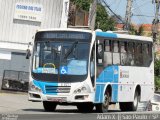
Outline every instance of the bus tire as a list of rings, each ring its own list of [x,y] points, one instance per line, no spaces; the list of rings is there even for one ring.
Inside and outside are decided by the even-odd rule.
[[[43,106],[45,111],[52,112],[50,111],[55,111],[57,104],[57,103],[47,101],[43,101]]]
[[[140,97],[138,93],[138,91],[136,91],[134,97],[134,101],[130,103],[131,105],[131,111],[137,111],[139,102],[140,102]]]
[[[110,97],[111,99],[109,92],[106,92],[104,96],[104,102],[102,103],[96,104],[96,111],[99,113],[103,113],[108,112],[109,105],[110,101]]]
[[[134,101],[132,102],[125,102],[119,103],[121,111],[137,111],[139,102],[140,101],[140,97],[137,91],[136,90],[134,97]]]
[[[92,112],[94,107],[95,106],[91,103],[85,103],[81,104],[78,104],[77,107],[78,111],[83,113],[86,112]]]

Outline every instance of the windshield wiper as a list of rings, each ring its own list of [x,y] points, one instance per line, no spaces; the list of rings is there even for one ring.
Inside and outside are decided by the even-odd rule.
[[[78,41],[75,41],[72,45],[64,56],[64,59],[68,58],[68,57],[73,51],[76,47],[78,43]]]

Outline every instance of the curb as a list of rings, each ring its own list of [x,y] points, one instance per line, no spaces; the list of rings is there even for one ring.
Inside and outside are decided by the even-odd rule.
[[[3,90],[0,90],[0,95],[1,93],[12,94],[16,94],[27,95],[28,93],[29,92],[25,92],[15,91]]]

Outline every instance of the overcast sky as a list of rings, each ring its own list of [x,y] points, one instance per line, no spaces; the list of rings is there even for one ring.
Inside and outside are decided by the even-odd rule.
[[[133,0],[132,12],[133,14],[132,19],[132,23],[142,24],[146,24],[150,23],[151,24],[154,18],[155,12],[155,6],[156,5],[152,4],[152,0]],[[126,9],[127,0],[106,0],[106,1],[110,7],[116,14],[120,15],[124,18],[125,17],[125,13]],[[136,15],[145,15],[143,16],[134,16]]]

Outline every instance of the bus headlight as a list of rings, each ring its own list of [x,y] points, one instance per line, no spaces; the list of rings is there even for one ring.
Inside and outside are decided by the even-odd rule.
[[[39,87],[35,86],[31,81],[29,84],[29,90],[35,92],[42,92],[42,91]]]
[[[33,91],[35,90],[35,85],[32,84],[30,87],[30,90]]]
[[[84,86],[83,86],[79,88],[74,91],[75,94],[84,93],[90,93],[91,91],[88,85]]]

